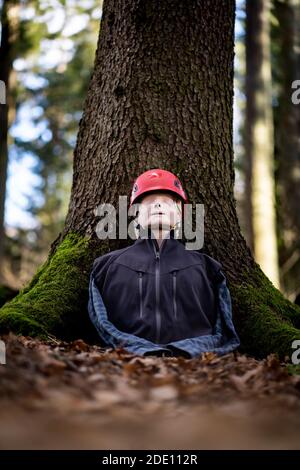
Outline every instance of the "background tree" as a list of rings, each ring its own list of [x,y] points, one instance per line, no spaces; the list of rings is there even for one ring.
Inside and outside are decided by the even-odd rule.
[[[281,269],[281,280],[284,291],[293,301],[300,292],[299,280],[300,270],[300,244],[299,240],[300,224],[300,186],[299,182],[300,168],[300,106],[292,103],[292,83],[300,77],[300,0],[274,0],[273,5],[272,40],[273,48],[273,79],[275,92],[274,107],[276,172],[277,195],[277,211],[279,243],[279,253]]]
[[[6,103],[1,105],[0,110],[0,266],[3,261],[4,247],[4,211],[6,191],[6,186],[8,159],[8,130],[13,118],[14,109],[13,98],[13,93],[14,83],[12,62],[16,54],[16,44],[18,43],[19,27],[19,6],[17,0],[3,0],[1,7],[1,24],[0,61],[1,65],[0,70],[0,80],[5,84],[6,94]],[[0,283],[1,281],[1,268],[0,270]]]
[[[272,108],[272,90],[270,44],[270,0],[246,0],[246,97],[247,101],[246,110],[246,130],[245,134],[246,154],[246,191],[247,195],[251,246],[256,260],[275,286],[279,288],[279,273],[277,245],[274,169],[273,121]]]
[[[233,0],[184,2],[177,0],[161,2],[107,0],[104,4],[103,14],[93,74],[85,103],[74,154],[74,170],[71,197],[64,230],[52,245],[47,262],[40,268],[28,286],[14,299],[0,310],[0,328],[31,334],[44,334],[51,333],[68,337],[84,333],[84,323],[90,325],[86,309],[88,280],[92,261],[99,254],[126,244],[126,240],[99,241],[94,230],[98,221],[93,211],[100,202],[109,202],[117,206],[119,194],[129,194],[134,178],[143,171],[152,167],[161,166],[175,172],[182,180],[191,201],[205,204],[206,212],[205,251],[222,262],[232,295],[234,317],[244,350],[260,355],[269,353],[290,354],[292,339],[299,339],[300,308],[292,304],[276,289],[254,260],[240,230],[233,193],[234,178],[232,136],[234,29],[235,4]]]

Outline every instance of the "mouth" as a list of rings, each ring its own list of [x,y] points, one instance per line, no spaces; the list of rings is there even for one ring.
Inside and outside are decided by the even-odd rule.
[[[156,212],[154,213],[150,214],[152,215],[164,215],[164,213],[162,212]]]

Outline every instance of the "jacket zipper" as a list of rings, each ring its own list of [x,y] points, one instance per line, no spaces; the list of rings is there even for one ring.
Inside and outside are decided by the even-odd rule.
[[[159,248],[157,251],[154,241],[153,242],[153,246],[155,254],[156,259],[155,274],[155,284],[156,306],[155,310],[156,324],[156,341],[157,345],[159,343],[161,327],[161,316],[159,308],[159,302],[160,298],[159,293],[159,288],[160,266],[160,257]]]
[[[139,275],[139,287],[140,303],[140,318],[142,318],[143,314],[143,307],[142,290],[142,284],[143,278],[143,274],[140,270]]]
[[[156,314],[156,342],[158,345],[160,341],[161,329],[161,324],[160,301],[160,289],[159,291],[160,283],[160,252],[166,242],[166,239],[163,239],[160,249],[158,248],[157,247],[158,242],[154,239],[151,238],[154,250],[156,260],[155,275],[155,283],[156,289],[155,287],[156,295],[156,310],[155,308]]]
[[[176,294],[176,276],[177,272],[175,270],[173,273],[173,301],[174,315],[176,321],[177,319],[177,311]]]

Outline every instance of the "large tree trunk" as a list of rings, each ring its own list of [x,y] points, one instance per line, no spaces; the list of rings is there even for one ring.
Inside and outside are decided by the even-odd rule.
[[[273,119],[272,111],[270,43],[269,21],[270,22],[269,0],[246,0],[246,123],[246,154],[247,164],[246,191],[250,207],[252,244],[255,258],[265,273],[278,288],[279,286],[278,251],[277,247],[274,166]]]
[[[190,200],[205,204],[205,251],[223,264],[232,296],[234,317],[244,350],[261,355],[276,351],[281,354],[290,354],[292,340],[300,337],[300,310],[288,301],[277,291],[255,263],[240,231],[233,192],[234,176],[232,138],[234,33],[234,0],[200,0],[192,2],[176,1],[105,0],[102,22],[94,69],[81,121],[74,157],[74,177],[69,210],[64,231],[52,246],[48,261],[39,271],[24,292],[2,309],[0,317],[2,325],[24,332],[66,334],[83,336],[83,319],[87,319],[86,309],[88,278],[93,258],[109,249],[114,249],[129,242],[125,240],[104,242],[97,239],[95,228],[99,220],[93,212],[99,203],[109,202],[117,206],[119,195],[129,195],[134,178],[151,167],[160,167],[173,171],[182,179]]]

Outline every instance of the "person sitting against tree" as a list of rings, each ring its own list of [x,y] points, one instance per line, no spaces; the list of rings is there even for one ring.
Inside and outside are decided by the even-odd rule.
[[[161,169],[152,169],[141,174],[134,183],[129,207],[138,206],[135,219],[137,238],[131,246],[109,252],[95,259],[90,277],[88,310],[90,318],[105,345],[114,348],[121,347],[137,355],[180,356],[191,358],[209,351],[222,355],[233,351],[241,344],[233,324],[231,297],[221,263],[199,250],[187,249],[183,240],[177,237],[182,224],[183,204],[188,202],[180,181],[174,173]]]

